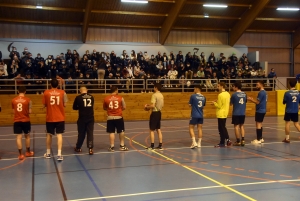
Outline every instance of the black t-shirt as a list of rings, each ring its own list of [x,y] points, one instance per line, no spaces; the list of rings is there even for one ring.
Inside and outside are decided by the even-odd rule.
[[[82,94],[76,97],[73,104],[73,110],[79,110],[79,116],[80,120],[82,118],[89,119],[94,118],[94,98],[92,95],[85,93],[86,94]]]

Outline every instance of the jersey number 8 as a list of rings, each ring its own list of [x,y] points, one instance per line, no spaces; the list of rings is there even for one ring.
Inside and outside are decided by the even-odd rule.
[[[17,110],[18,112],[22,112],[22,107],[23,107],[22,103],[18,103],[17,106]]]

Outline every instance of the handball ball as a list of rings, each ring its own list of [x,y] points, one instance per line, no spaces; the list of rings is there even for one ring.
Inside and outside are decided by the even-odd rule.
[[[145,111],[149,111],[150,109],[146,107],[150,105],[146,104],[145,103],[144,109]]]

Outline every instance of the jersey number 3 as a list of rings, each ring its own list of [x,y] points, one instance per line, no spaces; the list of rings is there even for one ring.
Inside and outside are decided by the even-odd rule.
[[[202,101],[198,101],[198,106],[199,108],[203,106],[203,105]]]
[[[109,106],[110,109],[118,109],[119,107],[119,102],[117,101],[110,101]]]

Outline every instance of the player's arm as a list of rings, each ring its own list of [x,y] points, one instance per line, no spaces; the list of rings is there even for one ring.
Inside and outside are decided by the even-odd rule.
[[[63,106],[66,107],[66,103],[68,102],[68,98],[66,93],[65,92],[63,98],[64,102],[63,100]]]
[[[29,114],[33,113],[32,112],[32,101],[30,99],[29,106]]]
[[[247,97],[247,100],[253,103],[258,105],[259,103],[260,105],[260,100],[259,95],[256,100],[254,99],[252,98],[254,97]]]
[[[104,99],[103,106],[103,110],[107,110],[107,107]]]
[[[191,95],[189,102],[188,103],[190,108],[192,105],[192,97]]]
[[[79,109],[78,105],[77,101],[78,103],[77,98],[77,96],[74,100],[73,105],[73,110],[78,110]]]
[[[222,98],[220,93],[218,96],[218,99],[213,101],[212,102],[215,107],[219,109],[222,107]]]
[[[287,100],[286,102],[286,94],[285,92],[283,100],[283,104],[286,104]]]
[[[13,116],[15,113],[13,101],[12,103],[12,112]]]
[[[124,111],[126,108],[126,104],[124,100],[124,98],[122,98],[122,110]]]
[[[156,100],[156,99],[152,94],[151,100],[151,104],[149,104],[145,107],[148,109],[152,109],[155,108]]]
[[[233,104],[233,96],[231,96],[230,101],[230,106],[234,105]]]

